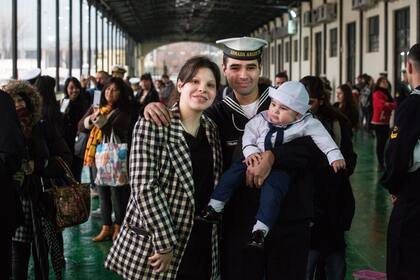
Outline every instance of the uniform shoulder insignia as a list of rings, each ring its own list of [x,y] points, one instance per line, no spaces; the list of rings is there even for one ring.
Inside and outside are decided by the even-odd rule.
[[[393,139],[397,138],[398,134],[398,127],[396,126],[395,125],[390,135],[390,138]]]

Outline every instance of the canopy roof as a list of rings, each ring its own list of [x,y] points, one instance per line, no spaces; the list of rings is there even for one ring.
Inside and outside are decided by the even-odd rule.
[[[167,43],[181,41],[213,42],[218,39],[246,35],[275,18],[286,12],[290,5],[296,5],[301,1],[261,0],[201,0],[197,1],[191,0],[92,0],[91,2],[102,12],[131,36],[136,42],[163,42]]]

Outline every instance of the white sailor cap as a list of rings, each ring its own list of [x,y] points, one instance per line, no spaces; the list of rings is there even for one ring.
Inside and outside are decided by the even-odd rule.
[[[303,115],[310,109],[309,100],[309,95],[305,87],[302,83],[295,81],[289,81],[285,82],[277,88],[269,87],[269,96],[273,99],[280,102],[294,111],[299,113]]]
[[[40,76],[41,74],[41,69],[39,68],[32,68],[34,69],[30,69],[22,71],[18,76],[19,79],[21,80],[25,80],[30,82],[34,80]]]
[[[126,71],[125,67],[122,65],[113,65],[111,69],[111,72],[114,72],[125,73]]]
[[[240,60],[250,60],[257,59],[261,56],[263,48],[268,45],[267,41],[259,38],[245,37],[238,37],[232,38],[224,39],[216,41],[217,44],[223,44],[224,48],[223,49],[224,54],[232,58]]]
[[[140,78],[136,77],[133,77],[129,79],[129,83],[132,84],[139,84],[140,82]]]

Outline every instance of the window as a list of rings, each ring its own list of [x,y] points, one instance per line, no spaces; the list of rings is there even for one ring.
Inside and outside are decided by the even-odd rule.
[[[98,49],[97,66],[98,69],[96,71],[104,70],[105,69],[104,58],[104,41],[103,43],[104,37],[103,29],[104,27],[104,21],[101,13],[98,10],[98,35],[97,33],[98,38],[98,42],[97,49]]]
[[[298,40],[294,40],[294,62],[297,62],[298,60]]]
[[[291,53],[289,53],[290,47],[289,48],[290,43],[289,42],[285,42],[285,61],[287,64],[290,60],[289,54]]]
[[[59,82],[58,80],[59,85],[63,85],[65,80],[69,75],[69,33],[70,35],[69,26],[69,22],[70,8],[68,0],[59,1],[60,6],[59,7],[59,41],[60,45],[59,52],[60,57],[59,66]]]
[[[82,71],[81,75],[87,76],[88,68],[88,53],[89,55],[88,49],[89,31],[89,27],[88,22],[90,17],[88,4],[86,0],[83,0],[82,3]]]
[[[275,52],[274,45],[270,47],[271,51],[271,55],[270,53],[271,57],[271,64],[275,64]]]
[[[373,16],[375,17],[370,17],[368,20],[368,26],[369,30],[368,35],[369,36],[368,41],[368,51],[371,52],[378,52],[379,50],[379,16]]]
[[[337,55],[337,28],[332,28],[334,29],[330,29],[330,57],[336,57]]]
[[[90,21],[91,27],[91,34],[90,38],[91,50],[90,71],[89,75],[96,72],[96,67],[95,69],[96,63],[96,58],[95,54],[96,42],[95,37],[96,39],[95,19],[96,15],[96,10],[94,6],[92,4],[91,9]]]
[[[282,68],[283,70],[283,51],[282,44],[279,44],[278,47],[278,70],[279,72]]]
[[[80,1],[78,0],[73,0],[72,3],[72,58],[72,76],[79,78],[80,76]]]
[[[309,50],[309,38],[307,35],[305,38],[304,36],[303,49],[303,60],[306,61],[308,60]]]
[[[12,48],[11,44],[12,34],[12,1],[4,1],[0,10],[0,34],[1,38],[0,43],[0,79],[8,79],[12,77],[13,68],[12,63]]]
[[[43,75],[48,75],[55,78],[56,76],[56,12],[56,0],[42,0],[42,4],[41,13],[42,13],[41,22],[42,29],[41,36],[42,51],[41,62],[41,69]]]
[[[33,11],[37,11],[37,1],[31,0],[18,0],[17,12],[18,16],[17,23],[18,56],[17,65],[18,71],[18,75],[23,71],[31,69],[37,67],[37,14]],[[11,19],[11,14],[10,12],[7,18]],[[2,35],[2,40],[4,38]]]

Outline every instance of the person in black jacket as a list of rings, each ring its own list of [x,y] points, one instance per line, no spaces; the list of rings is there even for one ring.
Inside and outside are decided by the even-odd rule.
[[[2,272],[4,277],[8,279],[10,272],[11,259],[12,237],[16,229],[23,220],[23,215],[13,176],[20,168],[22,159],[24,155],[24,148],[23,135],[20,128],[20,124],[17,117],[13,100],[4,92],[0,90],[0,131],[2,132],[0,135],[0,181],[2,182],[1,219],[4,223],[4,231],[5,235],[2,239],[0,250],[2,259],[6,261],[6,270]]]
[[[65,97],[61,102],[61,106],[64,119],[64,138],[73,155],[75,155],[75,149],[74,151],[75,142],[78,132],[78,124],[86,112],[89,108],[89,101],[86,97],[86,95],[82,94],[82,90],[81,85],[78,79],[73,77],[69,77],[65,82],[64,87],[64,93]],[[82,167],[83,165],[83,157],[74,156],[71,169],[76,180],[80,181]],[[65,106],[66,102],[69,105]]]
[[[310,95],[311,109],[315,117],[319,119],[338,145],[347,163],[346,170],[335,174],[332,169],[326,166],[316,166],[315,189],[314,201],[315,211],[315,215],[312,221],[311,234],[311,249],[309,253],[308,262],[307,279],[314,279],[315,269],[317,272],[321,271],[330,280],[336,279],[343,280],[345,276],[346,265],[345,260],[345,245],[344,233],[350,229],[355,209],[355,202],[349,179],[355,168],[357,156],[353,150],[351,138],[352,132],[347,118],[330,104],[330,96],[324,89],[322,81],[319,77],[311,76],[306,76],[300,80],[306,87]]]
[[[420,256],[420,150],[420,44],[415,44],[410,49],[406,68],[409,82],[414,90],[397,108],[395,119],[395,125],[391,133],[385,155],[385,172],[381,180],[382,184],[388,189],[392,197],[394,205],[389,221],[387,239],[387,279],[392,280],[420,279],[420,267],[418,263]]]
[[[310,231],[309,222],[313,215],[313,173],[311,166],[324,163],[328,167],[328,162],[323,154],[317,148],[310,137],[302,137],[280,146],[272,151],[263,152],[261,164],[247,172],[246,179],[248,187],[244,185],[236,192],[225,209],[221,233],[221,267],[222,279],[263,279],[264,275],[266,280],[277,279],[289,279],[294,280],[305,279],[307,259],[310,239]],[[241,157],[241,140],[244,127],[248,120],[257,113],[268,109],[270,102],[267,89],[257,86],[261,68],[261,56],[262,47],[268,43],[263,40],[254,38],[243,37],[217,41],[224,44],[223,70],[230,87],[227,91],[227,96],[221,101],[213,104],[205,113],[218,125],[222,146],[224,171],[229,168],[230,164]],[[261,254],[248,250],[244,250],[248,241],[249,234],[255,222],[255,217],[259,203],[260,187],[270,172],[272,167],[285,170],[290,176],[290,189],[285,198],[276,225],[271,229],[266,241],[266,250]],[[158,124],[164,123],[171,118],[167,111],[162,105],[154,104],[145,109],[145,117],[153,120]]]
[[[64,171],[57,161],[56,156],[60,157],[69,164],[71,163],[71,154],[62,137],[58,132],[55,126],[49,126],[47,121],[43,121],[41,97],[34,87],[24,81],[10,81],[3,89],[13,98],[18,119],[21,125],[26,153],[22,165],[22,169],[18,171],[23,176],[23,180],[16,186],[22,206],[24,217],[23,224],[18,227],[13,237],[12,248],[12,269],[13,279],[27,279],[29,262],[31,250],[34,260],[35,277],[45,277],[48,273],[48,258],[46,245],[48,241],[48,249],[51,253],[51,260],[57,277],[61,275],[64,259],[62,251],[62,246],[57,238],[61,233],[55,226],[53,211],[42,197],[43,187],[49,187],[41,182],[48,182],[52,178],[64,176]],[[45,231],[45,225],[52,231]]]

